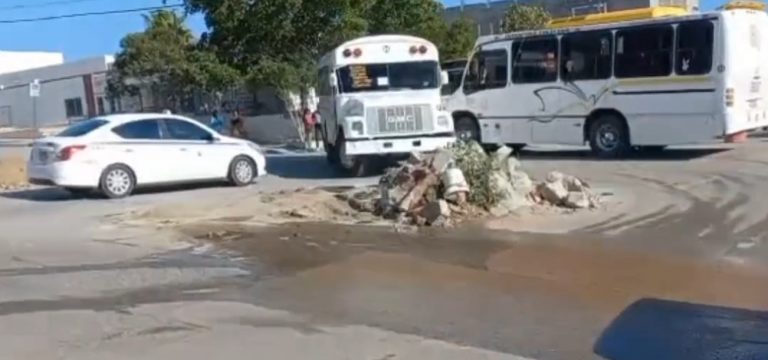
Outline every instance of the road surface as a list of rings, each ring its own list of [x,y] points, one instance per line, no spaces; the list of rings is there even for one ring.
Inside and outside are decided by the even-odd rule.
[[[295,224],[263,229],[215,227],[173,233],[155,228],[124,228],[106,220],[115,214],[168,202],[193,204],[200,199],[301,187],[375,184],[376,179],[337,179],[325,166],[320,155],[282,155],[269,158],[272,174],[248,189],[209,187],[145,193],[120,201],[75,199],[55,189],[37,189],[1,194],[0,205],[0,359],[171,359],[242,359],[255,357],[273,359],[660,359],[703,358],[720,351],[721,358],[765,358],[768,339],[768,314],[766,223],[768,205],[761,197],[768,189],[768,143],[758,138],[745,145],[681,149],[619,161],[597,161],[582,150],[542,148],[523,153],[523,166],[539,178],[553,169],[585,178],[612,202],[610,210],[554,217],[534,214],[490,222],[495,231],[476,224],[452,232],[432,231],[416,236],[363,227],[343,227],[327,224]]]

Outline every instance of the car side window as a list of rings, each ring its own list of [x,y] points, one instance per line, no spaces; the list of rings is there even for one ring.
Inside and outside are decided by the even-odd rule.
[[[166,119],[165,124],[168,131],[167,138],[174,140],[209,140],[212,136],[209,132],[198,126],[190,122],[173,119]]]
[[[158,120],[139,120],[120,125],[114,128],[112,131],[123,139],[142,140],[156,140],[161,139],[160,125]]]

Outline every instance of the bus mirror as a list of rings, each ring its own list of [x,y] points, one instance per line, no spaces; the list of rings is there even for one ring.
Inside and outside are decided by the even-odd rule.
[[[449,75],[447,71],[441,71],[441,85],[445,85],[449,83]]]
[[[338,80],[336,74],[331,73],[329,77],[329,84],[332,88],[337,86]]]

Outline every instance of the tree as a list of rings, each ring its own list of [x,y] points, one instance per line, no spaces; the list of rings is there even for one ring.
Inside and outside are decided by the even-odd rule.
[[[551,19],[551,15],[549,13],[544,7],[537,5],[524,5],[514,4],[509,7],[506,13],[504,21],[504,30],[507,32],[512,32],[543,29],[548,24]]]
[[[150,91],[158,104],[169,109],[178,109],[180,102],[195,90],[204,90],[210,92],[221,91],[234,85],[240,76],[236,71],[221,63],[216,56],[197,46],[195,38],[184,23],[184,18],[172,11],[160,10],[145,16],[146,26],[145,31],[127,35],[121,41],[121,49],[116,58],[113,73],[109,75],[109,88],[111,97],[125,94],[134,95],[139,94],[139,88],[144,88]]]
[[[466,58],[472,50],[477,38],[476,25],[469,19],[461,16],[461,18],[449,24],[443,38],[438,43],[440,47],[440,54],[443,60],[448,60]]]
[[[432,0],[373,0],[367,11],[367,16],[369,24],[368,29],[369,34],[389,34],[398,33],[422,37],[437,43],[444,39],[445,33],[447,27],[442,17],[443,8],[440,2]]]
[[[346,40],[364,34],[367,28],[364,14],[370,0],[212,0],[186,0],[187,10],[204,14],[209,32],[204,35],[205,45],[216,52],[220,59],[246,73],[250,85],[254,87],[269,86],[275,88],[285,101],[289,92],[304,92],[308,86],[314,82],[314,64],[321,55]]]

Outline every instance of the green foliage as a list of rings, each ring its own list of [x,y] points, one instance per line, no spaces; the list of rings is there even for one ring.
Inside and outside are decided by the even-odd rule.
[[[236,84],[240,76],[238,72],[223,63],[213,54],[204,49],[198,47],[191,32],[184,23],[184,18],[172,11],[157,11],[146,17],[146,28],[144,32],[130,34],[121,39],[121,51],[117,54],[113,72],[109,76],[108,87],[111,96],[118,96],[124,94],[136,95],[139,87],[145,87],[154,93],[156,99],[164,101],[163,106],[169,108],[176,108],[180,100],[197,88],[211,92],[224,90]]]
[[[468,18],[463,17],[448,25],[443,37],[439,43],[441,58],[445,60],[450,60],[454,59],[467,58],[475,44],[477,37],[476,25]]]
[[[544,29],[551,19],[551,15],[549,13],[543,6],[535,5],[526,5],[512,4],[506,13],[504,23],[504,30],[507,32],[512,32]]]
[[[437,43],[444,37],[446,26],[442,18],[442,6],[440,2],[432,0],[373,0],[368,11],[368,33],[373,34],[405,34],[422,37]]]
[[[271,86],[283,94],[292,91],[303,91],[314,78],[314,64],[320,56],[344,41],[365,34],[367,26],[364,16],[370,0],[213,0],[186,0],[188,12],[203,12],[209,31],[204,37],[204,45],[214,49],[221,59],[247,74],[248,83],[252,86]]]
[[[458,142],[452,147],[457,167],[461,169],[465,177],[470,188],[469,198],[469,202],[477,206],[489,209],[496,205],[501,200],[502,195],[492,181],[491,175],[501,170],[500,164],[492,156],[488,156],[480,144],[474,141],[468,142]]]

